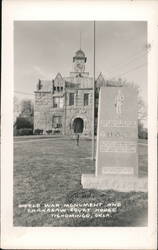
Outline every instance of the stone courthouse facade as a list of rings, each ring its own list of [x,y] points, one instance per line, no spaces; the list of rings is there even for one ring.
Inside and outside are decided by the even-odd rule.
[[[72,135],[76,132],[82,133],[82,135],[87,136],[91,136],[92,132],[92,120],[93,86],[93,78],[89,76],[89,73],[85,71],[85,66],[87,59],[84,52],[80,48],[75,54],[73,58],[74,72],[70,72],[70,75],[67,77],[63,77],[60,72],[56,75],[55,79],[47,81],[48,80],[39,80],[35,94],[34,121],[34,131],[41,130],[45,134],[50,133],[48,134],[60,133],[66,135]],[[98,78],[99,82],[103,80],[101,74]]]

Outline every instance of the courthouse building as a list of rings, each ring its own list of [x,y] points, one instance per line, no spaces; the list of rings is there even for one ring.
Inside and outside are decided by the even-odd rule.
[[[93,90],[93,77],[89,76],[89,72],[86,72],[85,67],[87,60],[84,52],[80,48],[75,54],[73,58],[73,65],[74,71],[70,73],[68,77],[63,77],[61,73],[58,73],[54,79],[50,80],[39,80],[35,94],[34,119],[34,131],[38,130],[42,130],[44,134],[49,133],[59,133],[67,135],[71,135],[76,132],[80,132],[85,136],[91,136],[92,132],[92,124]],[[96,82],[97,87],[104,82],[102,75],[100,74]]]

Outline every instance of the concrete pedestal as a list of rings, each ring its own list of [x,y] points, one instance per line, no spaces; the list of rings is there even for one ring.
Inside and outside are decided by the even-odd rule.
[[[148,184],[147,179],[146,177],[140,178],[134,176],[124,175],[103,175],[97,176],[90,174],[83,174],[81,178],[81,183],[83,187],[83,188],[88,189],[108,190],[112,189],[112,190],[124,192],[137,191],[147,192],[148,190]]]

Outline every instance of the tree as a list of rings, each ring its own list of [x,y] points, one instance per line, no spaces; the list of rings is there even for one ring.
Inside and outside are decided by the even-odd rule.
[[[29,116],[33,116],[33,112],[34,110],[32,101],[28,99],[24,99],[26,100],[22,100],[20,104],[21,108],[21,116],[25,117],[26,115],[26,117]]]
[[[14,124],[15,122],[17,117],[19,116],[20,112],[20,103],[18,98],[16,97],[18,96],[14,96],[14,104],[13,102],[14,108],[13,106],[14,110]]]
[[[33,129],[33,125],[32,122],[31,122],[27,119],[23,117],[17,117],[16,121],[15,125],[16,123],[16,129],[26,128],[30,128]]]
[[[16,113],[14,127],[16,130],[23,129],[33,129],[33,106],[32,101],[27,99],[23,100],[20,103],[19,100],[16,98],[14,98],[14,112]]]
[[[145,120],[147,119],[147,108],[144,102],[139,95],[138,100],[138,120],[142,120],[140,121]]]
[[[146,128],[144,128],[144,126],[142,122],[140,120],[138,123],[138,135],[140,139],[147,139],[148,137],[148,133]]]

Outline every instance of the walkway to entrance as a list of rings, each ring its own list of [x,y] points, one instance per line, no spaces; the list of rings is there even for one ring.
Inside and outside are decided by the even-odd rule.
[[[74,134],[75,133],[82,133],[83,131],[84,126],[84,122],[82,118],[76,118],[73,123]]]

